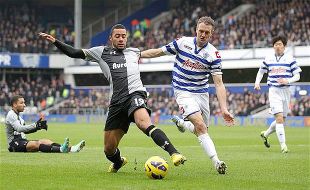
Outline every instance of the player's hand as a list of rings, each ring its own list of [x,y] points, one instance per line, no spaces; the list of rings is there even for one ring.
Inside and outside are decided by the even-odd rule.
[[[225,122],[229,127],[234,125],[235,124],[234,117],[231,113],[226,110],[223,112],[222,111],[223,118]]]
[[[45,129],[47,132],[48,127],[47,122],[46,120],[42,120],[42,116],[36,123],[36,127],[38,130]]]
[[[39,38],[40,37],[52,43],[54,43],[56,40],[54,37],[48,34],[40,32],[39,34]]]
[[[284,85],[288,84],[288,80],[284,78],[279,78],[277,81],[278,83]]]
[[[259,84],[255,84],[254,87],[255,90],[260,90],[261,89]]]

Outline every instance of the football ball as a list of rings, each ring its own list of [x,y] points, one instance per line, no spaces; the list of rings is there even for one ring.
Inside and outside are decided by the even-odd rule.
[[[145,171],[147,176],[152,179],[163,179],[166,175],[168,171],[168,165],[167,161],[162,158],[158,156],[152,156],[146,161],[145,166]]]

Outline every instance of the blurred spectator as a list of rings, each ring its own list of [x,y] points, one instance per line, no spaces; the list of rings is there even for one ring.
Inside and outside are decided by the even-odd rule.
[[[162,46],[181,36],[193,36],[195,33],[195,23],[197,18],[205,15],[210,16],[216,20],[220,20],[220,18],[228,12],[242,3],[254,3],[256,7],[242,16],[237,18],[233,15],[230,15],[225,23],[219,23],[216,27],[213,37],[212,42],[218,49],[234,49],[258,47],[267,47],[271,45],[272,37],[279,34],[285,34],[288,38],[288,46],[295,45],[310,45],[310,30],[308,29],[310,25],[310,1],[306,0],[276,0],[272,1],[266,0],[241,0],[233,1],[197,0],[190,1],[184,0],[177,8],[170,10],[172,16],[160,23],[158,28],[151,28],[145,31],[141,37],[129,39],[129,45],[135,47],[142,49],[157,48]]]
[[[0,9],[0,52],[7,52],[30,53],[50,53],[58,51],[48,44],[49,43],[38,38],[38,33],[44,31],[54,34],[57,38],[66,43],[73,45],[74,39],[73,24],[70,18],[67,23],[57,23],[51,24],[43,20],[42,21],[41,11],[39,7],[33,5],[23,4],[16,4],[8,2],[4,3],[2,2]]]

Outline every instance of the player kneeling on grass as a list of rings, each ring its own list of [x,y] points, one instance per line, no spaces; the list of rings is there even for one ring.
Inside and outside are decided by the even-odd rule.
[[[48,139],[32,140],[27,140],[25,134],[34,133],[42,129],[48,130],[47,121],[42,117],[36,122],[26,126],[24,121],[19,114],[19,113],[24,111],[25,107],[26,107],[24,97],[17,95],[18,96],[13,96],[10,103],[13,109],[8,112],[5,120],[8,145],[8,150],[11,152],[38,152],[36,151],[47,152],[63,153],[74,152],[79,152],[85,145],[85,141],[83,140],[77,144],[71,147],[69,145],[69,140],[70,139],[66,138],[63,144],[55,143]]]

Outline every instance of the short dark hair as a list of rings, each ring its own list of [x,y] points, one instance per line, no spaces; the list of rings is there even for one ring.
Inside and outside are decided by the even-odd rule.
[[[207,25],[212,25],[214,31],[215,27],[215,22],[212,18],[208,16],[205,16],[200,18],[197,20],[197,26],[196,26],[197,28],[199,24],[202,23],[206,24]]]
[[[127,31],[126,27],[124,25],[120,24],[118,24],[114,25],[111,29],[110,34],[111,37],[112,35],[112,34],[115,28],[116,29],[125,29]]]
[[[284,36],[282,35],[280,35],[275,37],[272,39],[272,43],[273,47],[274,45],[277,41],[281,41],[284,45],[285,47],[287,44],[287,38]]]
[[[10,101],[10,105],[13,106],[13,104],[17,102],[20,98],[22,98],[24,97],[20,95],[16,95],[12,97]]]

